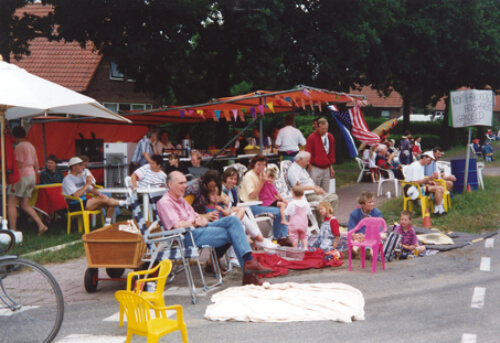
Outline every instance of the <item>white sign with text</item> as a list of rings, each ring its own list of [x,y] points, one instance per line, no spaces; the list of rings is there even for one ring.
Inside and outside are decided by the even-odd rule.
[[[451,102],[452,124],[454,128],[474,126],[492,126],[493,102],[493,92],[488,90],[468,90],[464,91],[450,91]]]

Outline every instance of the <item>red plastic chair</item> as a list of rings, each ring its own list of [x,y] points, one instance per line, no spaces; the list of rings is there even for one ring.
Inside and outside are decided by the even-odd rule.
[[[369,246],[372,250],[372,273],[376,272],[377,261],[379,253],[381,258],[383,268],[385,271],[385,261],[383,253],[383,245],[381,242],[381,233],[387,231],[387,226],[385,221],[383,218],[369,217],[361,220],[356,227],[348,231],[348,243],[349,265],[349,269],[351,272],[352,250],[354,246],[360,247],[361,255],[361,264],[362,268],[365,268],[365,249]],[[358,231],[365,226],[365,238],[364,242],[356,242],[352,240],[352,235]]]

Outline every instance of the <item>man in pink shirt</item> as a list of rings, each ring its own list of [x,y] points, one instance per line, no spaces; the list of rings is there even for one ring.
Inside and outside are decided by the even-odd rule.
[[[194,239],[197,246],[208,245],[216,248],[230,243],[233,247],[244,273],[242,283],[243,285],[250,284],[262,285],[262,281],[254,274],[263,274],[273,272],[265,268],[253,258],[249,244],[240,220],[235,216],[230,216],[211,222],[205,217],[198,214],[194,210],[184,198],[186,187],[186,177],[178,171],[173,171],[168,176],[167,183],[169,190],[158,202],[157,207],[160,218],[164,227],[168,230],[192,226],[196,228],[193,232]],[[185,246],[194,245],[189,236],[185,236]]]
[[[23,127],[17,126],[11,131],[17,144],[15,151],[15,155],[21,179],[18,183],[12,185],[9,190],[8,195],[8,217],[11,230],[16,232],[17,228],[17,218],[18,214],[16,206],[18,201],[21,209],[30,215],[38,226],[39,234],[46,232],[48,228],[43,223],[33,208],[29,204],[29,200],[36,183],[36,173],[38,172],[39,166],[35,148],[30,142],[26,141],[26,132]],[[16,241],[22,241],[22,234],[16,234]]]

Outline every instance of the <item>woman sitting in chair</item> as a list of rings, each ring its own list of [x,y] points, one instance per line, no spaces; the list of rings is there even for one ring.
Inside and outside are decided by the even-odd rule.
[[[377,154],[375,158],[375,162],[379,168],[389,170],[393,172],[395,178],[400,180],[404,180],[404,175],[400,167],[396,168],[393,167],[392,162],[393,158],[395,157],[395,153],[389,154],[387,148],[387,146],[383,144],[379,144],[375,150]],[[381,170],[382,176],[387,178],[388,176],[387,171]]]

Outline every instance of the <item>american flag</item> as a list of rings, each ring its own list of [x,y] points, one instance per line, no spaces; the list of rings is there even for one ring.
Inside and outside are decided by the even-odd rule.
[[[346,111],[339,112],[329,107],[331,113],[347,130],[351,134],[360,141],[370,145],[375,145],[380,143],[380,137],[376,134],[371,132],[368,128],[361,112],[360,106],[358,105],[353,108]]]

